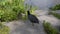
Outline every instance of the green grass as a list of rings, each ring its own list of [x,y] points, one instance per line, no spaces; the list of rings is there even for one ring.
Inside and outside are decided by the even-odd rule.
[[[58,4],[54,6],[49,9],[56,11],[54,10],[60,10],[60,4]]]
[[[24,17],[20,16],[22,19],[26,19],[27,15],[27,13],[26,13],[29,6],[28,3],[25,7],[24,4],[24,0],[1,0],[0,3],[0,19],[2,22],[5,21],[10,21],[14,20],[19,19],[19,17],[18,19],[19,15],[23,15],[21,13],[25,14],[25,16]],[[33,9],[31,5],[31,10],[30,10],[32,14],[35,9],[34,7]]]
[[[4,24],[0,23],[0,34],[9,34],[10,30],[8,26],[2,25]]]
[[[0,13],[1,21],[10,21],[16,19],[17,15],[16,16],[16,12],[10,11],[7,10],[7,11],[0,10]]]
[[[58,30],[57,30],[51,26],[52,25],[48,22],[45,22],[44,20],[43,25],[45,30],[47,34],[58,34]]]
[[[53,12],[49,12],[49,14],[51,14],[57,18],[60,19],[60,14],[54,12],[53,14]]]

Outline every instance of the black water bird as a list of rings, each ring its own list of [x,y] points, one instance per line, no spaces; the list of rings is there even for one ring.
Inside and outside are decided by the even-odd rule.
[[[34,22],[35,23],[39,24],[39,21],[36,16],[35,16],[31,14],[30,15],[30,11],[27,11],[28,15],[28,19],[31,21],[33,26],[34,26]]]

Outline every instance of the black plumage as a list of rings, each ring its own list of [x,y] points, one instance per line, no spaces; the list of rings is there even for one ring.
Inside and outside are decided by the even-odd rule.
[[[39,24],[39,21],[36,16],[35,16],[29,13],[31,12],[27,11],[28,15],[28,18],[32,23],[33,26],[35,22],[36,23]]]

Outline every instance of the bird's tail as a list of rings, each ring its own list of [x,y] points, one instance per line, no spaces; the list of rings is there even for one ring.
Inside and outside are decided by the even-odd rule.
[[[39,23],[40,22],[36,23],[39,24]]]

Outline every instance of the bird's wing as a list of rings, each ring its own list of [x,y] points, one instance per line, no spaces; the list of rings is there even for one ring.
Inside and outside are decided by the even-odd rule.
[[[30,22],[31,21],[36,21],[34,22],[38,21],[37,17],[33,15],[29,15]]]

